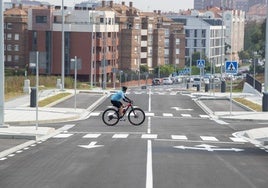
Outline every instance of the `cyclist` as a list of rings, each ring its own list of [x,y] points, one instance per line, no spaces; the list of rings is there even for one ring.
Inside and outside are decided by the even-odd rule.
[[[122,118],[123,114],[123,110],[124,106],[121,101],[121,99],[126,102],[132,101],[128,98],[127,98],[125,94],[127,90],[127,87],[126,86],[122,86],[122,89],[111,96],[111,102],[113,105],[114,106],[118,108],[119,113],[119,117]]]

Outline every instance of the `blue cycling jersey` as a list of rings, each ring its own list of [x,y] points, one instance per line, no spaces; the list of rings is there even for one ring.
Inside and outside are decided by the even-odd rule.
[[[111,96],[111,100],[114,101],[120,101],[120,100],[125,98],[125,96],[124,92],[120,90],[121,91],[119,91]]]

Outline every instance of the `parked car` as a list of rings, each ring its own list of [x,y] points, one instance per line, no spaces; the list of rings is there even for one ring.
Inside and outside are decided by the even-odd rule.
[[[152,81],[152,85],[160,85],[161,83],[161,79],[157,78],[154,78]]]
[[[200,85],[201,81],[202,80],[198,77],[194,77],[193,80],[193,87],[198,87],[196,86]]]
[[[173,82],[171,78],[170,77],[166,77],[162,79],[163,84],[165,85],[169,85],[173,84]]]

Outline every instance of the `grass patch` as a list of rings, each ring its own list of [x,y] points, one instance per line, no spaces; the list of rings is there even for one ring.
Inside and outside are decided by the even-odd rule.
[[[236,98],[232,99],[235,100],[235,101],[240,103],[258,112],[261,112],[262,110],[262,106],[258,104],[252,102],[246,99],[242,98]]]
[[[67,96],[71,95],[71,93],[59,93],[59,94],[52,96],[38,102],[38,106],[41,107],[47,106],[48,105]]]

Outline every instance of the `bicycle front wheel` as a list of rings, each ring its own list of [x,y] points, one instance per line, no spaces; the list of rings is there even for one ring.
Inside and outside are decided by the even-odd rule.
[[[105,110],[102,115],[102,119],[105,124],[109,126],[113,126],[117,124],[119,120],[119,115],[116,109],[112,108],[109,108]]]
[[[134,108],[131,110],[130,111],[128,115],[128,119],[131,124],[136,125],[140,125],[144,122],[145,118],[145,114],[143,110],[139,108]]]

